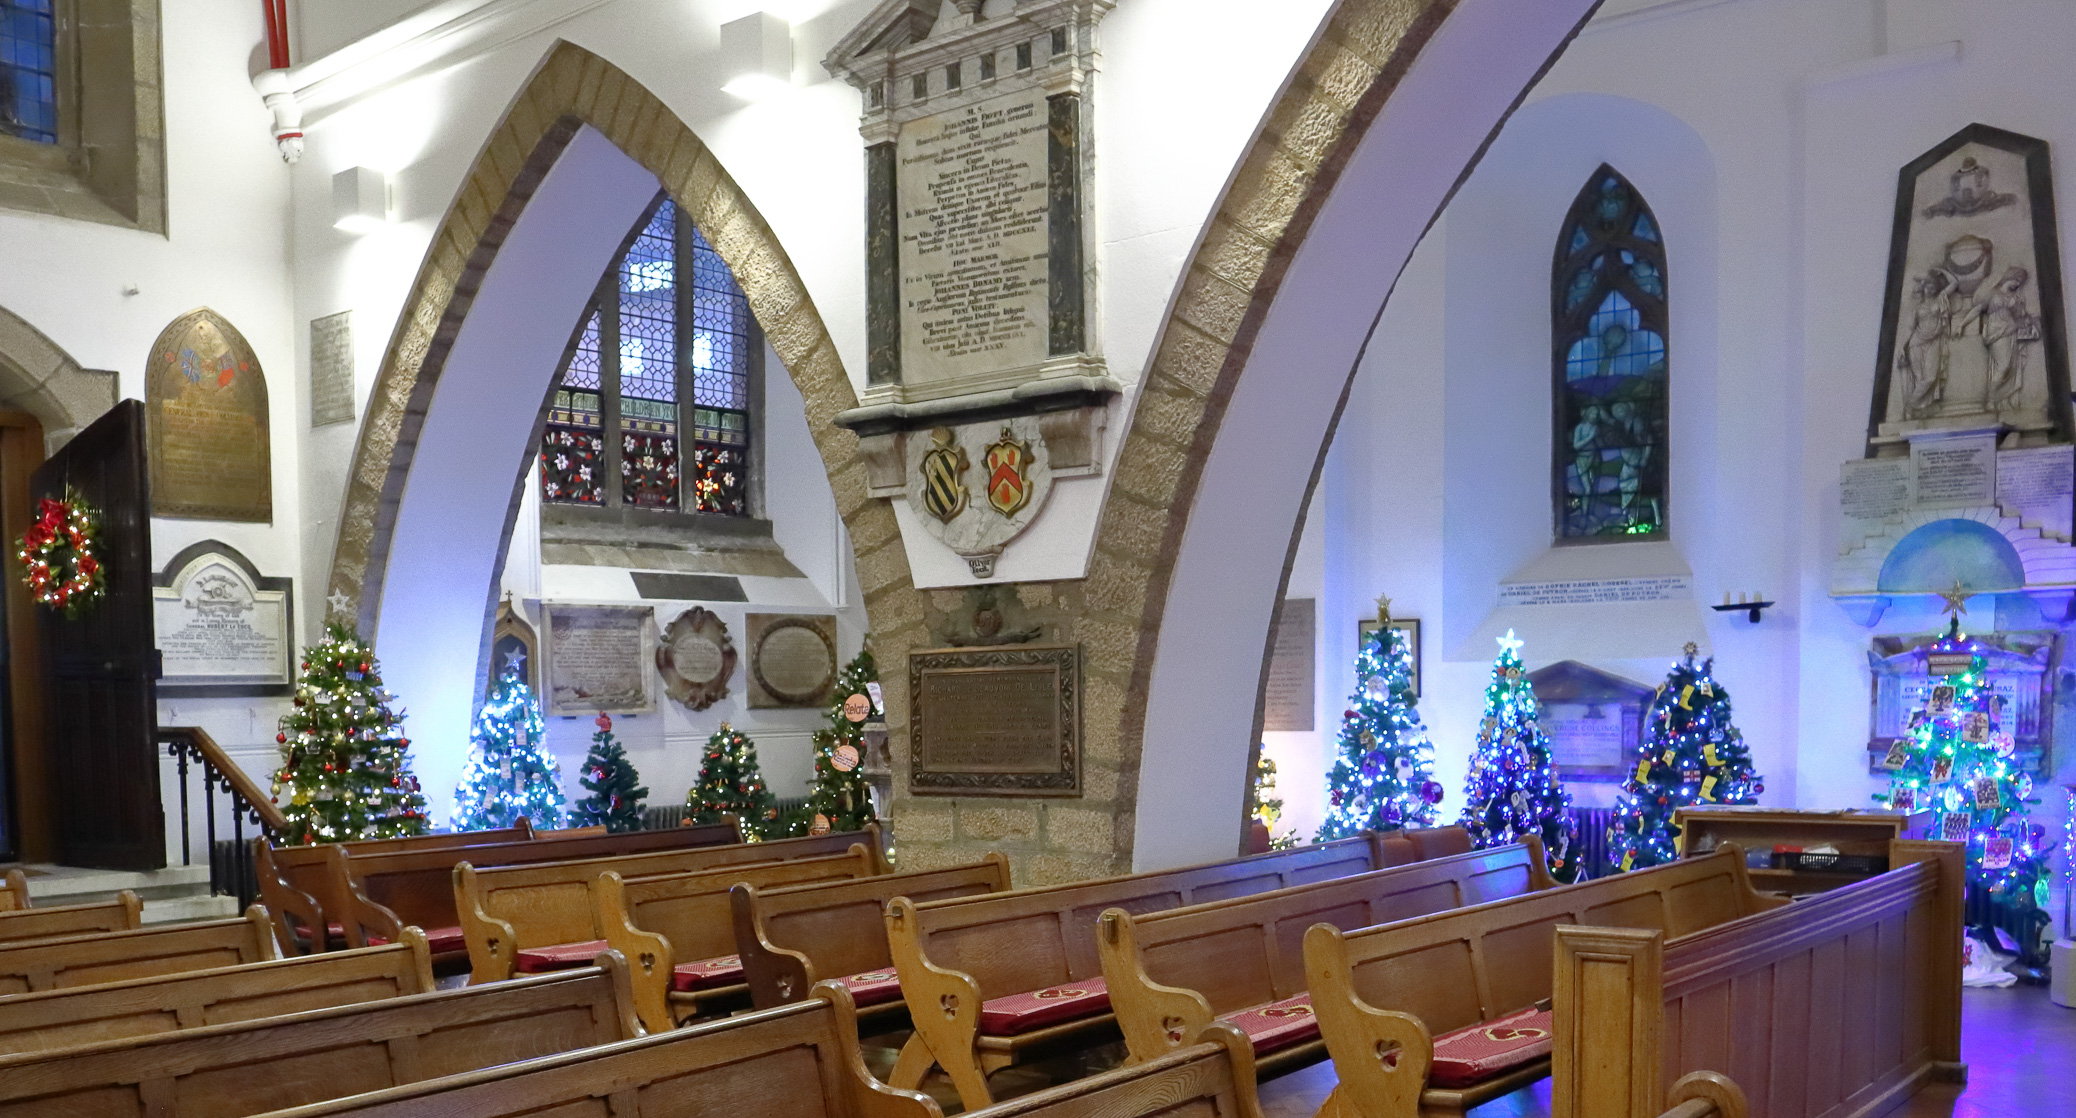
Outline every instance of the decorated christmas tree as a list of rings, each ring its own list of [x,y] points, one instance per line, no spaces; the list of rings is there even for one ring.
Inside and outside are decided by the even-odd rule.
[[[831,705],[825,713],[827,725],[813,733],[815,771],[809,794],[810,834],[858,830],[878,819],[862,769],[866,746],[863,729],[878,707],[870,695],[878,679],[871,649],[866,647],[842,670],[835,684]]]
[[[649,790],[639,785],[639,774],[626,756],[624,748],[612,732],[612,719],[602,711],[595,719],[596,731],[578,783],[589,795],[579,799],[571,806],[572,826],[586,827],[604,825],[611,834],[642,829],[642,802]]]
[[[1430,826],[1435,822],[1444,789],[1432,779],[1433,751],[1414,704],[1411,652],[1403,632],[1390,624],[1389,599],[1379,599],[1379,627],[1366,638],[1355,665],[1358,685],[1345,712],[1339,736],[1340,756],[1329,773],[1328,810],[1316,840],[1325,841],[1348,837],[1367,829],[1382,830]]]
[[[753,841],[772,836],[772,827],[777,817],[776,801],[765,785],[752,740],[725,722],[709,737],[698,783],[688,792],[687,823],[720,823],[728,814],[739,818],[745,837]]]
[[[401,735],[402,714],[389,709],[394,697],[383,689],[377,662],[370,649],[343,626],[330,625],[326,638],[306,652],[293,698],[293,711],[280,720],[277,737],[284,759],[272,782],[274,797],[289,821],[285,841],[311,843],[411,836],[427,829],[426,806],[406,753],[410,742]]]
[[[1470,832],[1475,848],[1515,843],[1528,834],[1540,837],[1553,875],[1560,881],[1576,880],[1578,869],[1573,855],[1575,823],[1570,814],[1570,798],[1562,786],[1551,757],[1549,740],[1539,725],[1540,706],[1518,655],[1523,644],[1510,630],[1499,642],[1501,650],[1487,688],[1485,713],[1471,764],[1461,825]]]
[[[1696,663],[1697,647],[1690,643],[1654,697],[1636,767],[1624,784],[1609,833],[1609,858],[1623,871],[1666,863],[1677,859],[1674,810],[1694,803],[1753,804],[1764,785],[1753,770],[1750,752],[1733,722],[1729,694],[1712,676],[1713,658]]]
[[[1284,805],[1276,787],[1277,767],[1262,747],[1257,747],[1253,777],[1254,824],[1262,829],[1258,834],[1265,837],[1268,850],[1284,850],[1294,847],[1298,840],[1294,832],[1278,830],[1282,817]]]
[[[1932,676],[1927,703],[1912,714],[1908,730],[1889,749],[1883,763],[1892,773],[1890,790],[1873,797],[1894,811],[1934,813],[1935,829],[1928,837],[1966,843],[1971,891],[1986,891],[1992,899],[2014,903],[2037,913],[2036,925],[2045,926],[2049,886],[2043,828],[2029,824],[2026,805],[2036,803],[2033,780],[2014,763],[2015,739],[2009,728],[2013,715],[1988,684],[1983,647],[1961,631],[1957,614],[1944,635],[1928,649],[1927,666]],[[2021,944],[2030,956],[2034,945]]]
[[[475,719],[471,752],[456,794],[452,825],[457,831],[511,827],[519,817],[526,817],[537,830],[561,828],[565,799],[557,763],[546,750],[544,725],[536,696],[517,670],[502,675]]]

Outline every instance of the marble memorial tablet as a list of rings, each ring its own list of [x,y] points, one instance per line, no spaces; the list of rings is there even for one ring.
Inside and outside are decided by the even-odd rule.
[[[646,683],[648,628],[652,608],[543,604],[548,682],[548,714],[570,716],[595,713],[644,713],[654,708]]]
[[[354,382],[354,351],[350,310],[312,320],[310,328],[310,392],[311,426],[316,427],[352,421],[355,417]]]
[[[657,668],[669,697],[692,711],[703,711],[727,696],[738,656],[724,621],[703,607],[693,607],[680,614],[664,632],[654,655]]]
[[[158,692],[170,696],[282,695],[292,691],[291,579],[262,577],[246,558],[228,545],[209,540],[182,551],[154,581],[153,602],[156,639],[164,664]]]
[[[928,650],[910,654],[912,760],[909,791],[914,794],[1078,796],[1081,674],[1080,645]]]
[[[746,615],[747,639],[749,650],[749,706],[755,708],[820,707],[828,702],[837,671],[836,619],[833,615],[753,614]]]
[[[1264,732],[1312,731],[1316,724],[1316,695],[1315,650],[1316,600],[1309,599],[1285,599],[1276,629],[1264,699]]]

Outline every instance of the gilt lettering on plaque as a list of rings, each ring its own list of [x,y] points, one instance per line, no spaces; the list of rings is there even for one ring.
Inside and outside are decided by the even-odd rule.
[[[543,606],[546,637],[549,714],[569,716],[594,713],[643,713],[654,709],[645,674],[649,656],[651,607],[570,606],[550,603]]]
[[[246,696],[287,694],[292,690],[291,579],[263,577],[239,551],[213,539],[182,550],[153,581],[153,612],[156,642],[164,664],[158,693],[169,696]]]
[[[147,363],[146,389],[148,454],[153,515],[162,517],[211,520],[272,522],[268,395],[264,375],[250,345],[228,321],[209,309],[200,309],[178,318],[157,338]]]
[[[910,654],[912,762],[909,788],[913,794],[1000,795],[1079,795],[1081,663],[1079,646],[1026,646],[979,649],[941,649]]]

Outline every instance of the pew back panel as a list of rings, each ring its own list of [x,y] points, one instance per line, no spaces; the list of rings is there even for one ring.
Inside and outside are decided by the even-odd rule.
[[[826,983],[810,1001],[575,1053],[563,1054],[272,1114],[266,1118],[424,1118],[518,1118],[523,1115],[562,1118],[627,1118],[634,1115],[683,1116],[749,1113],[836,1118],[941,1118],[941,1112],[926,1095],[888,1088],[869,1076],[858,1053],[855,1019],[846,993]]]
[[[755,1005],[765,1009],[803,999],[816,981],[877,971],[891,966],[882,916],[886,902],[899,895],[918,903],[1003,892],[1011,886],[1007,856],[992,851],[983,861],[969,865],[775,889],[739,883],[730,892],[736,944]]]
[[[240,918],[0,945],[0,995],[56,989],[263,961],[277,957],[272,929],[263,906],[254,905]]]
[[[467,859],[454,867],[452,887],[459,920],[470,956],[473,982],[497,981],[513,975],[519,950],[607,938],[593,890],[601,873],[615,872],[624,880],[745,871],[751,866],[800,861],[812,863],[811,869],[781,871],[769,880],[793,883],[872,875],[884,866],[876,826],[866,831],[759,842],[521,865],[479,867]],[[712,954],[727,954],[731,946]]]
[[[422,932],[407,928],[404,943],[26,994],[0,999],[0,1053],[39,1050],[242,1021],[431,992],[435,988],[430,955]]]
[[[346,910],[346,884],[334,876],[320,844],[291,844],[277,846],[265,838],[256,841],[260,899],[274,917],[278,941],[285,955],[332,949],[334,937],[328,925],[340,923],[340,914]],[[524,816],[515,827],[381,839],[357,840],[336,844],[353,854],[367,855],[414,850],[438,850],[529,841],[536,837]]]
[[[0,883],[0,912],[11,912],[31,907],[26,874],[21,869],[9,869]]]
[[[1525,843],[1442,857],[1403,866],[1241,898],[1136,916],[1114,908],[1101,914],[1097,941],[1113,1009],[1134,1059],[1144,1060],[1193,1042],[1215,1017],[1301,994],[1307,989],[1302,942],[1309,928],[1322,923],[1341,928],[1361,928],[1553,889],[1539,841],[1530,835]]]
[[[97,903],[40,908],[28,908],[0,913],[0,942],[12,942],[96,933],[132,930],[141,925],[141,902],[134,892],[123,889],[113,901]]]
[[[698,873],[625,880],[611,870],[595,880],[596,920],[606,941],[631,961],[638,1008],[651,1031],[662,1031],[676,1026],[673,1002],[696,1009],[705,1003],[743,993],[741,981],[676,993],[672,984],[676,965],[738,955],[729,894],[735,886],[772,886],[873,878],[879,863],[873,850],[855,842],[845,854],[734,866]]]
[[[233,1118],[471,1071],[494,1064],[593,1047],[642,1035],[632,1015],[623,967],[609,955],[600,966],[481,988],[465,988],[156,1036],[0,1057],[0,1118],[74,1112],[152,1118]]]
[[[1204,1042],[1131,1066],[1013,1099],[973,1113],[973,1118],[1261,1118],[1256,1092],[1253,1051],[1243,1035],[1230,1025],[1217,1025],[1208,1030]]]

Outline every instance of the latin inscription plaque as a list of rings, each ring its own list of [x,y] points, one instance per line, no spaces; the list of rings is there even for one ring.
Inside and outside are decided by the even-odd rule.
[[[546,604],[543,609],[547,632],[548,714],[573,715],[596,713],[642,713],[653,709],[645,673],[651,606],[635,608]]]
[[[912,760],[910,786],[914,794],[998,795],[1079,795],[1080,648],[1076,645],[930,650],[910,654]]]

